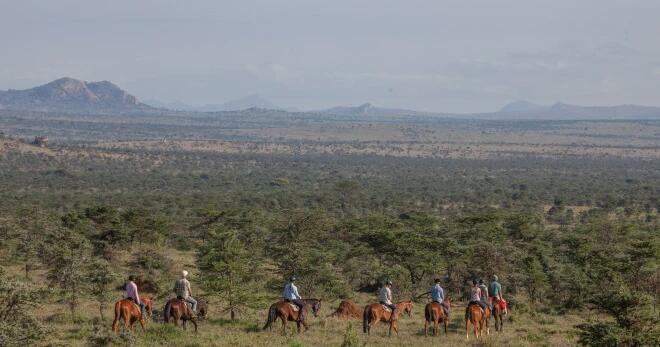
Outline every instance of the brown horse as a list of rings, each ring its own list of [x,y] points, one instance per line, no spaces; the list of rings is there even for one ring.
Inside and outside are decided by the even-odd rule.
[[[492,300],[493,314],[494,319],[495,323],[495,327],[496,331],[501,332],[503,327],[503,313],[504,313],[500,306],[499,300],[495,299],[496,300]]]
[[[427,304],[425,308],[425,336],[428,336],[428,328],[431,323],[433,324],[433,332],[434,336],[438,336],[438,328],[440,323],[443,322],[445,334],[447,334],[447,329],[449,321],[449,317],[446,315],[442,305],[436,302],[432,302]],[[444,302],[451,308],[451,302],[449,297],[445,297]]]
[[[485,326],[486,329],[486,333],[489,334],[489,320],[491,313],[491,309],[487,306],[485,310],[482,310],[478,304],[469,304],[466,310],[466,338],[469,339],[469,322],[473,325],[475,338],[478,338],[483,335],[483,330]]]
[[[175,326],[178,326],[179,320],[181,320],[183,324],[183,328],[186,329],[186,325],[187,321],[191,321],[194,326],[196,333],[197,331],[197,326],[196,317],[192,310],[184,299],[174,298],[169,300],[166,304],[163,312],[164,318],[165,323],[169,323],[169,319],[172,318]]]
[[[148,318],[151,318],[153,313],[153,299],[150,297],[142,297],[140,298],[144,305],[144,309],[146,313]]]
[[[356,304],[351,301],[347,300],[342,300],[335,312],[334,312],[329,316],[339,319],[360,319],[362,316],[362,310]]]
[[[140,311],[139,305],[138,307],[133,300],[127,298],[119,300],[115,305],[114,310],[114,318],[112,326],[112,331],[117,332],[121,318],[124,320],[124,327],[133,333],[133,326],[136,320],[140,322],[143,332],[145,328],[144,320]]]
[[[282,321],[282,331],[285,335],[287,321],[296,321],[298,333],[301,331],[301,323],[303,327],[304,325],[305,331],[308,330],[308,326],[306,322],[308,307],[311,307],[315,317],[318,317],[321,305],[321,299],[304,299],[305,303],[303,321],[299,321],[300,310],[291,306],[295,304],[283,300],[275,303],[270,306],[267,321],[262,329],[272,331],[272,325],[279,317]]]
[[[370,335],[371,328],[379,322],[389,322],[389,337],[393,329],[398,336],[398,331],[397,320],[402,311],[407,313],[409,317],[412,315],[413,303],[410,301],[402,301],[396,304],[395,316],[391,318],[391,313],[389,310],[385,310],[380,303],[367,305],[364,309],[363,316],[363,332]]]

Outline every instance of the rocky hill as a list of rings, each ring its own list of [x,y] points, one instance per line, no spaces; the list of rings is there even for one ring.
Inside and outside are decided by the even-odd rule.
[[[86,82],[72,78],[65,77],[40,86],[29,89],[0,91],[0,108],[5,109],[86,113],[118,113],[139,112],[152,110],[153,108],[140,102],[136,97],[128,93],[109,81],[91,82]]]

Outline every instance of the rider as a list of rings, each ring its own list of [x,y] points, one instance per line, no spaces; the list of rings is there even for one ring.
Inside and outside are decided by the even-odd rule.
[[[182,299],[191,304],[193,313],[196,314],[197,310],[197,302],[192,296],[191,284],[187,279],[188,273],[185,269],[181,273],[181,278],[175,282],[174,290],[178,298]]]
[[[434,281],[435,285],[431,288],[430,292],[432,297],[432,301],[435,302],[439,303],[442,307],[447,318],[449,317],[449,314],[450,308],[444,300],[445,296],[444,295],[444,291],[440,284],[441,280],[437,277]]]
[[[475,304],[479,305],[482,310],[482,313],[484,313],[487,306],[481,299],[481,291],[478,285],[477,279],[472,281],[472,286],[470,290],[470,295],[469,300],[468,307],[473,304]]]
[[[490,285],[490,294],[489,298],[491,306],[495,304],[501,300],[503,300],[501,284],[498,282],[498,278],[497,274],[492,276],[492,281]],[[508,314],[508,310],[505,306],[504,313],[505,315]]]
[[[480,300],[487,305],[488,305],[492,312],[493,307],[489,304],[489,300],[488,289],[483,279],[480,279],[479,282],[479,286],[478,286],[481,292],[480,295]]]
[[[294,283],[298,279],[294,276],[292,276],[289,281],[285,286],[283,292],[283,297],[285,301],[290,302],[296,305],[299,309],[299,313],[298,320],[302,322],[304,319],[304,313],[305,303],[301,296],[299,295],[298,290]]]
[[[135,304],[139,306],[140,308],[141,315],[144,315],[144,310],[145,306],[144,302],[141,301],[138,292],[138,288],[134,281],[135,281],[135,276],[129,274],[128,281],[125,286],[126,293],[126,297],[132,300]]]
[[[395,319],[395,315],[396,305],[393,304],[392,299],[392,295],[391,291],[392,281],[388,279],[384,284],[379,290],[379,298],[380,304],[389,307],[391,310],[391,320],[394,321]]]

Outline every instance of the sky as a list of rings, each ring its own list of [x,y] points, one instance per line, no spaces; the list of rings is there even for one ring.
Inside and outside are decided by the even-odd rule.
[[[256,93],[278,105],[306,109],[321,109],[341,105],[355,105],[367,102],[381,106],[443,112],[478,112],[495,110],[512,101],[523,100],[544,104],[559,102],[583,105],[639,104],[660,106],[660,0],[398,0],[260,0],[223,1],[219,0],[110,0],[0,0],[0,89],[24,89],[66,76],[89,81],[110,80],[142,100],[179,101],[194,105],[215,104]]]

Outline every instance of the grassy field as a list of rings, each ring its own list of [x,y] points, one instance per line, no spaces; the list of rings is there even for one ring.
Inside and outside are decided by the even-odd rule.
[[[503,332],[496,332],[492,319],[490,325],[490,334],[480,339],[475,339],[471,332],[469,341],[465,338],[464,302],[452,302],[452,316],[447,335],[441,330],[439,336],[424,337],[424,306],[427,301],[423,299],[415,303],[412,316],[403,315],[399,322],[399,334],[388,337],[388,326],[380,323],[372,331],[372,336],[362,333],[362,320],[340,320],[330,316],[338,306],[340,299],[325,299],[318,317],[309,316],[310,328],[307,332],[297,333],[294,322],[288,322],[286,334],[282,334],[280,319],[274,324],[272,332],[261,331],[266,319],[267,308],[245,311],[235,321],[229,320],[223,304],[210,299],[208,320],[200,320],[197,334],[189,323],[187,330],[162,322],[160,315],[165,299],[155,299],[155,316],[146,321],[146,331],[142,331],[136,322],[134,334],[122,330],[115,334],[111,332],[113,313],[112,302],[104,311],[104,320],[100,319],[98,302],[86,299],[81,300],[76,316],[72,318],[68,306],[57,302],[56,298],[40,307],[36,314],[52,331],[44,346],[88,346],[93,340],[97,345],[107,343],[118,345],[145,346],[323,346],[340,346],[347,340],[352,341],[354,346],[431,346],[440,344],[449,346],[575,346],[575,325],[586,320],[582,313],[575,313],[559,315],[543,313],[529,309],[530,303],[519,304],[520,309],[511,308],[509,315],[505,318]],[[173,257],[183,265],[192,261],[192,252],[174,252]],[[22,276],[22,266],[3,264],[3,269],[13,277]],[[354,300],[360,307],[375,301],[375,297],[359,293]],[[45,281],[45,272],[40,268],[31,273],[31,282],[38,283]],[[113,302],[122,298],[123,292],[115,290]]]
[[[267,310],[248,312],[236,321],[230,321],[217,314],[221,307],[212,306],[209,320],[200,322],[198,333],[194,333],[190,324],[187,330],[158,322],[148,321],[145,333],[138,328],[134,334],[118,334],[113,338],[118,342],[127,341],[133,342],[138,346],[166,346],[171,345],[190,346],[341,346],[345,339],[357,341],[358,345],[430,346],[434,345],[467,346],[473,345],[494,346],[575,346],[573,326],[583,320],[576,315],[557,316],[542,314],[534,314],[512,311],[506,319],[503,332],[498,332],[491,326],[490,335],[478,340],[472,336],[466,341],[463,314],[463,304],[459,303],[453,307],[453,315],[447,335],[442,331],[438,337],[425,337],[423,329],[423,303],[417,303],[412,317],[405,316],[400,319],[399,336],[387,337],[387,325],[379,325],[370,337],[362,333],[362,321],[344,321],[328,317],[339,301],[334,301],[323,307],[318,319],[312,316],[310,330],[300,334],[295,331],[293,324],[289,324],[286,335],[281,334],[280,321],[275,324],[273,332],[261,332]],[[111,319],[102,322],[94,318],[97,314],[95,306],[89,302],[83,309],[84,315],[77,324],[73,324],[64,308],[51,307],[50,316],[47,320],[57,332],[51,342],[57,345],[85,346],[88,342],[88,336],[93,335],[95,329],[100,329],[101,336],[113,336],[109,331]],[[107,316],[112,313],[108,309]]]

